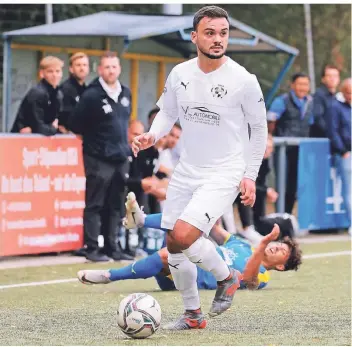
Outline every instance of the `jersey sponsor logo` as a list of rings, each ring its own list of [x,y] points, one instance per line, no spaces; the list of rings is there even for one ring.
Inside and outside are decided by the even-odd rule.
[[[264,99],[261,97],[258,102],[258,103],[263,102],[264,102]]]
[[[80,97],[78,94],[75,98],[75,101],[78,103],[80,99]]]
[[[106,114],[111,113],[113,111],[111,105],[107,104],[109,105],[103,105],[102,107],[105,113]]]
[[[102,107],[103,109],[105,114],[111,113],[113,111],[111,105],[109,104],[107,99],[103,99],[102,101],[104,105]]]
[[[184,113],[184,119],[188,121],[196,123],[200,123],[213,126],[219,126],[220,124],[220,115],[217,113],[212,111],[205,107],[196,107],[190,108],[188,105],[187,107],[181,106],[182,109]]]
[[[235,252],[231,249],[220,246],[220,248],[222,251],[224,258],[225,261],[227,265],[233,265],[236,259],[239,255],[239,254]]]
[[[185,89],[186,91],[187,89],[187,87],[189,83],[188,81],[187,84],[181,81],[181,87],[182,85]]]
[[[218,84],[217,86],[213,86],[211,90],[213,97],[218,98],[223,98],[226,94],[227,96],[227,91],[224,85]]]

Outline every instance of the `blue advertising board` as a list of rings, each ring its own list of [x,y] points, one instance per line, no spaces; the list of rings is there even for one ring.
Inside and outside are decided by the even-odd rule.
[[[330,152],[329,141],[324,141],[314,142],[314,139],[310,140],[300,142],[299,149],[298,182],[297,198],[298,196],[298,218],[300,229],[317,230],[329,229],[348,228],[349,224],[342,192],[342,181],[337,171],[332,165]]]

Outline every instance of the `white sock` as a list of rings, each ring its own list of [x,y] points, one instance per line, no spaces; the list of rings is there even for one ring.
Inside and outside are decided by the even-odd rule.
[[[234,216],[233,207],[231,204],[230,206],[225,212],[222,217],[223,217],[226,226],[225,229],[231,234],[236,234],[236,227],[235,220]]]
[[[221,281],[225,279],[229,276],[230,272],[228,266],[218,253],[215,247],[211,241],[203,237],[201,237],[193,243],[189,248],[183,251],[190,261],[198,266],[203,269],[211,272],[214,276],[217,281]]]
[[[170,254],[169,252],[168,257],[169,268],[171,272],[175,286],[180,292],[182,296],[185,310],[195,310],[200,308],[200,301],[197,284],[197,269],[196,265],[189,261],[189,259],[182,253]]]
[[[246,230],[240,231],[239,232],[240,236],[241,235],[249,241],[253,246],[258,246],[261,241],[263,237],[262,235],[257,232],[254,228],[254,226],[249,226]]]

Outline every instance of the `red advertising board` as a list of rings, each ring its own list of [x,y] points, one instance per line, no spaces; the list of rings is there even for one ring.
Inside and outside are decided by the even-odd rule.
[[[81,141],[73,136],[39,137],[5,136],[0,138],[0,256],[32,254],[73,250],[81,247],[83,243],[83,217],[85,181],[81,151]]]

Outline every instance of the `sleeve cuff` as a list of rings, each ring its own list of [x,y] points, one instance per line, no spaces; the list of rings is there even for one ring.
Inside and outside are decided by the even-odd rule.
[[[267,121],[275,121],[279,118],[277,113],[270,111],[268,111],[267,114]]]
[[[250,172],[245,172],[244,177],[245,178],[247,178],[253,180],[255,182],[256,182],[257,176],[257,174]]]

